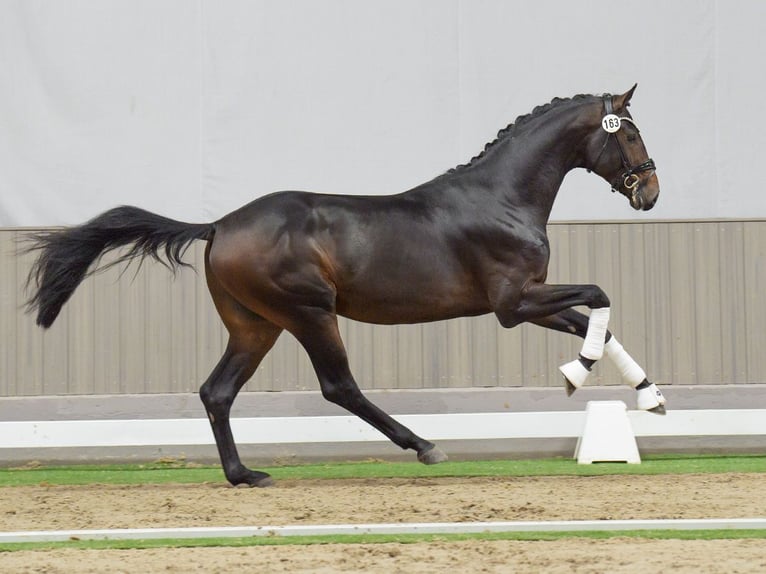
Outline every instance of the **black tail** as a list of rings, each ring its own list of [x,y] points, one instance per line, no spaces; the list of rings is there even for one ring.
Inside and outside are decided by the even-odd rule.
[[[83,280],[100,269],[98,264],[92,266],[103,254],[123,246],[133,245],[126,253],[101,269],[137,258],[141,261],[149,255],[174,271],[181,266],[189,266],[180,259],[194,240],[210,240],[213,236],[214,224],[188,224],[160,216],[135,207],[123,206],[105,212],[83,225],[30,235],[28,239],[33,243],[25,251],[41,251],[31,269],[27,279],[27,287],[34,285],[35,291],[26,304],[29,312],[37,311],[36,323],[44,328],[50,327],[58,315],[62,307]]]

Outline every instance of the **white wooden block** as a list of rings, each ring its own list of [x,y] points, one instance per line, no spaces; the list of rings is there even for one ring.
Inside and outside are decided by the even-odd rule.
[[[575,457],[579,464],[589,464],[595,462],[624,462],[636,464],[641,462],[637,445],[627,412],[627,407],[623,401],[589,401],[586,406],[586,411],[584,427],[575,451]]]

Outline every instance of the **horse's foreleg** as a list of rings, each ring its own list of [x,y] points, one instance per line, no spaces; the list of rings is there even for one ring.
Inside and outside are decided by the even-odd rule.
[[[637,405],[639,409],[659,413],[664,413],[665,398],[655,384],[649,382],[644,371],[638,364],[624,349],[614,336],[607,329],[605,336],[604,353],[614,363],[625,382],[637,390]],[[582,338],[586,338],[590,321],[588,317],[572,309],[567,309],[559,313],[530,322],[543,327],[576,335]],[[577,361],[588,373],[595,361],[581,355]],[[568,393],[574,389],[565,372]]]
[[[603,355],[608,323],[610,314],[610,301],[602,289],[595,285],[551,285],[535,282],[526,284],[520,292],[512,290],[504,295],[501,291],[499,299],[500,306],[496,313],[503,326],[513,326],[525,321],[535,322],[579,305],[587,305],[592,310],[583,335],[584,341],[579,358],[559,367],[567,383],[567,392],[570,394],[583,385],[589,374],[591,365]]]
[[[560,366],[559,369],[564,376],[567,386],[567,393],[570,395],[584,384],[591,370],[593,364],[600,359],[603,355],[607,333],[607,328],[610,315],[610,307],[592,308],[587,325],[582,348],[577,359]]]
[[[435,464],[447,460],[447,455],[432,443],[418,436],[372,403],[363,395],[350,371],[347,356],[339,333],[335,316],[329,313],[313,310],[310,318],[303,318],[294,333],[307,352],[318,377],[324,398],[342,407],[377,429],[402,449],[412,449],[417,452],[418,460],[425,464]]]
[[[616,366],[625,381],[637,390],[637,405],[639,409],[654,412],[660,414],[665,414],[665,399],[662,393],[655,384],[649,382],[644,371],[624,349],[614,336],[605,343],[605,350],[607,355]]]
[[[521,323],[540,321],[550,316],[554,316],[566,310],[579,305],[585,305],[592,309],[591,315],[581,336],[585,338],[579,359],[561,366],[567,385],[567,391],[570,395],[585,382],[590,371],[590,366],[602,356],[610,310],[610,302],[603,290],[595,285],[550,285],[541,283],[527,282],[521,290],[501,286],[496,295],[495,312],[503,327],[512,327]]]
[[[606,314],[602,309],[595,310],[600,312],[595,315],[596,321],[592,321],[589,317],[572,309],[565,309],[557,313],[540,318],[530,319],[531,323],[550,329],[572,334],[584,339],[583,349],[577,359],[559,367],[564,376],[567,394],[571,396],[577,388],[583,385],[596,361],[603,355],[604,346],[603,342],[611,340],[613,335],[606,328],[609,307]],[[596,344],[597,338],[603,343],[600,347]],[[592,322],[596,322],[596,327],[591,330]]]

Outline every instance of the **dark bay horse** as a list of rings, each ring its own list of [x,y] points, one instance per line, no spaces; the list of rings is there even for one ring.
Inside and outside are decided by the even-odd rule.
[[[582,385],[593,363],[605,353],[614,361],[626,381],[638,390],[638,408],[663,412],[665,399],[607,329],[610,300],[597,285],[547,285],[549,250],[546,226],[556,195],[567,171],[582,167],[602,177],[637,210],[651,210],[660,192],[654,166],[627,108],[635,87],[624,94],[556,99],[509,125],[474,159],[402,194],[376,197],[283,192],[262,197],[209,224],[187,224],[127,206],[111,209],[83,225],[35,234],[30,249],[40,251],[28,277],[34,291],[28,303],[41,327],[49,327],[80,282],[98,269],[101,254],[123,246],[129,247],[115,263],[150,256],[173,268],[184,264],[181,257],[192,241],[206,240],[205,273],[211,296],[230,337],[224,354],[200,390],[228,482],[262,487],[272,483],[268,474],[246,468],[239,459],[228,417],[234,399],[284,329],[294,335],[307,352],[318,377],[323,396],[371,424],[401,448],[415,450],[420,461],[429,465],[446,460],[446,454],[387,415],[363,396],[352,375],[338,329],[337,315],[377,324],[414,323],[493,313],[506,329],[526,321],[584,338],[581,357],[561,367],[569,391]],[[589,317],[573,309],[577,305],[591,308]]]

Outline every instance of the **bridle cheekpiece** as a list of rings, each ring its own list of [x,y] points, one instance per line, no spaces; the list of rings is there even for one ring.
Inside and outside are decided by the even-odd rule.
[[[618,192],[620,184],[630,195],[629,199],[632,205],[640,204],[640,198],[638,194],[640,179],[637,174],[647,171],[657,170],[654,160],[650,158],[636,166],[631,166],[623,147],[616,135],[625,121],[631,123],[640,134],[640,130],[633,119],[629,117],[615,115],[612,102],[612,95],[603,95],[605,114],[602,120],[602,127],[607,133],[601,149],[593,164],[595,167],[603,154],[612,136],[616,142],[622,163],[625,170],[610,183],[612,192]]]

